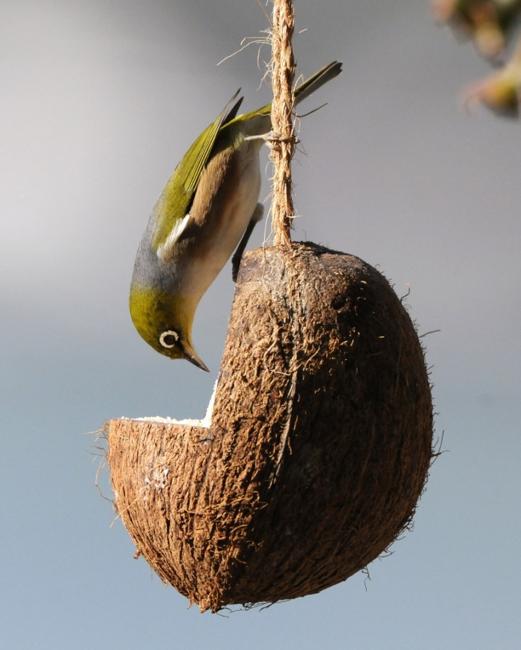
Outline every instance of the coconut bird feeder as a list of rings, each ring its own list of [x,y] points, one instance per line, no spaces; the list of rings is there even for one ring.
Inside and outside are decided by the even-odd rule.
[[[409,315],[382,273],[357,257],[309,243],[291,243],[289,236],[292,207],[290,163],[295,142],[292,119],[294,62],[291,41],[294,19],[290,0],[274,1],[273,40],[273,129],[272,156],[275,168],[272,212],[276,245],[246,253],[240,268],[211,418],[204,425],[122,419],[108,422],[108,457],[116,508],[138,550],[164,582],[169,583],[202,609],[215,612],[230,604],[270,603],[315,593],[349,578],[385,551],[410,522],[426,480],[432,456],[432,402],[423,351]]]

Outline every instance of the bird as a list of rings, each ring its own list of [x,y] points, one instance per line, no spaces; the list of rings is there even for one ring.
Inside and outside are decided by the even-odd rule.
[[[195,349],[192,340],[192,326],[199,301],[232,255],[233,280],[236,279],[242,255],[256,223],[263,217],[263,205],[258,202],[261,184],[260,148],[271,137],[271,103],[253,111],[238,115],[243,98],[238,90],[218,116],[193,142],[168,180],[151,214],[138,248],[132,276],[129,299],[130,317],[139,335],[156,351],[172,359],[185,359],[204,371],[210,371]],[[295,102],[300,102],[341,72],[342,64],[334,60],[295,88]]]

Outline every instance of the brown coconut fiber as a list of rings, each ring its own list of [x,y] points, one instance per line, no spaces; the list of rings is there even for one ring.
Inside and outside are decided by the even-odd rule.
[[[348,578],[380,555],[409,524],[426,479],[432,454],[432,409],[429,383],[421,346],[408,314],[383,275],[358,258],[310,244],[296,244],[287,249],[270,248],[254,250],[245,256],[238,279],[210,428],[128,420],[114,420],[109,423],[109,460],[117,510],[139,551],[159,575],[202,609],[216,611],[230,604],[270,603],[317,592]]]

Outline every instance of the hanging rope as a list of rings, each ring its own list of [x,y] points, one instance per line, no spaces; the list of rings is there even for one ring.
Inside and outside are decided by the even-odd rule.
[[[292,178],[291,163],[295,147],[295,138],[293,118],[294,98],[293,90],[295,71],[295,62],[292,43],[294,28],[294,13],[292,0],[273,0],[272,43],[272,83],[273,99],[271,116],[273,136],[271,150],[271,159],[274,165],[272,211],[272,220],[275,246],[290,246],[292,221],[294,217],[294,208],[292,194]]]

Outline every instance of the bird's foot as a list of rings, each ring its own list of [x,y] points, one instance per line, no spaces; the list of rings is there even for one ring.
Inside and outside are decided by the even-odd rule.
[[[243,236],[232,258],[232,277],[234,284],[237,280],[238,274],[240,267],[243,254],[247,244],[256,224],[262,219],[264,208],[262,204],[258,202]]]
[[[249,136],[247,136],[243,139],[246,141],[252,141],[261,140],[264,142],[268,143],[273,141],[274,137],[274,133],[275,132],[271,131],[266,133]]]
[[[267,133],[250,136],[245,137],[245,141],[250,141],[261,140],[269,146],[271,146],[275,143],[287,143],[291,142],[296,145],[300,143],[300,140],[293,135],[285,137],[275,131],[271,131]]]
[[[237,281],[238,273],[240,268],[241,258],[237,256],[236,258],[235,254],[232,259],[232,279],[235,284]]]

